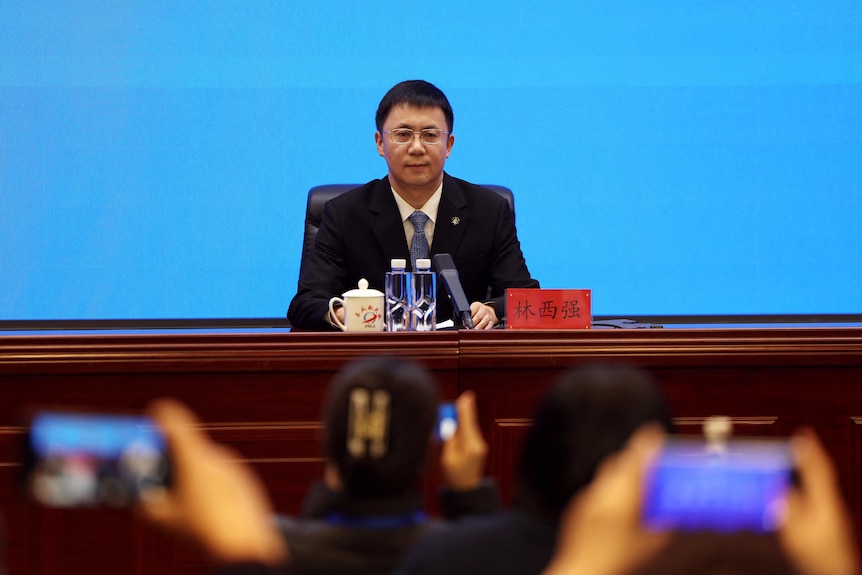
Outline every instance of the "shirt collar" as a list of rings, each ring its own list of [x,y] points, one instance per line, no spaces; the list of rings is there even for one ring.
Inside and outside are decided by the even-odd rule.
[[[414,208],[408,203],[392,188],[391,189],[399,210],[402,222],[406,221],[412,213],[418,209],[426,214],[432,222],[436,223],[439,206],[442,195],[442,189],[443,185],[441,181],[441,184],[424,205],[419,208]]]

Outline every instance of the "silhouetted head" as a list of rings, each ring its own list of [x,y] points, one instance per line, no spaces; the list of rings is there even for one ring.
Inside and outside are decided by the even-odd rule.
[[[421,476],[437,411],[437,391],[430,374],[416,364],[405,360],[383,357],[363,360],[348,366],[337,375],[330,388],[324,410],[326,456],[337,468],[344,493],[360,497],[372,497],[398,494],[416,486]]]
[[[545,519],[556,522],[570,498],[593,479],[597,467],[605,457],[622,449],[633,432],[647,422],[657,422],[667,431],[672,430],[672,422],[666,402],[654,380],[644,370],[620,365],[587,365],[569,370],[558,379],[541,399],[523,448],[518,475],[519,501],[523,507]]]

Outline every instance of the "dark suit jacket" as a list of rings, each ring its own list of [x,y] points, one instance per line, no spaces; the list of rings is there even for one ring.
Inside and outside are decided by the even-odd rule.
[[[333,329],[326,319],[329,299],[357,286],[359,279],[366,278],[370,287],[383,291],[385,274],[390,268],[391,258],[403,258],[410,262],[410,254],[400,214],[387,178],[372,181],[326,203],[309,265],[303,267],[296,295],[289,306],[288,317],[295,328],[316,330]],[[505,316],[504,290],[511,287],[539,287],[539,283],[530,277],[516,233],[513,213],[505,199],[490,190],[444,174],[443,187],[430,255],[446,253],[452,254],[468,301],[493,301],[499,319]],[[437,321],[452,318],[452,307],[442,285],[438,285],[437,302]]]
[[[394,575],[475,575],[482,574],[505,575],[529,575],[541,573],[552,557],[556,541],[556,528],[554,524],[544,522],[521,509],[516,509],[500,514],[468,517],[457,523],[450,523],[418,540],[407,555],[399,568],[394,571]]]
[[[415,491],[366,499],[332,491],[320,482],[315,482],[309,491],[304,507],[312,515],[299,518],[277,516],[278,526],[289,548],[291,573],[320,575],[389,575],[416,541],[442,528],[447,522],[427,519],[424,515],[422,494]],[[485,480],[476,488],[459,492],[448,490],[441,493],[441,511],[446,519],[453,520],[471,517],[494,516],[499,508],[496,485],[493,481]]]

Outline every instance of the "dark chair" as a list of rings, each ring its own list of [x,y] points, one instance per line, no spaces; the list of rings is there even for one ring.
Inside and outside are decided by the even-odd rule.
[[[312,187],[308,193],[304,235],[300,268],[300,274],[302,274],[303,267],[308,259],[313,246],[315,237],[321,222],[324,204],[331,199],[336,197],[349,190],[359,187],[362,184],[328,184]],[[506,199],[514,214],[514,199],[512,191],[507,187],[496,185],[482,185],[494,191]]]

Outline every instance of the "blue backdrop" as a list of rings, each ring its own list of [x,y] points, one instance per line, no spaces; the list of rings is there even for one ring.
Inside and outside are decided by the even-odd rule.
[[[862,313],[862,4],[857,0],[790,0],[610,2],[441,2],[400,5],[364,2],[223,1],[218,2],[5,0],[0,5],[0,319],[234,318],[283,316],[296,287],[306,191],[318,183],[366,181],[386,173],[373,145],[374,113],[383,92],[401,79],[424,78],[443,88],[455,108],[455,146],[446,170],[470,181],[510,185],[516,193],[517,223],[528,265],[545,287],[592,288],[594,313],[602,315],[671,314]]]

